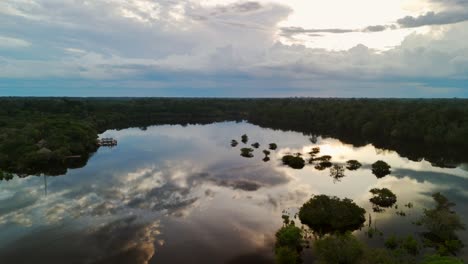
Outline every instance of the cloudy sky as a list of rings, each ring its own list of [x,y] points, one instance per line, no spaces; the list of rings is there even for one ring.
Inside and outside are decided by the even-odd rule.
[[[264,97],[301,96],[332,97],[468,97],[468,0],[326,0],[256,0],[252,1],[222,0],[0,0],[0,95],[133,96],[167,96]]]

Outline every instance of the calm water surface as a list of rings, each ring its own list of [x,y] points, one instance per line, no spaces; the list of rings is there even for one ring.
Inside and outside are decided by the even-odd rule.
[[[359,147],[343,144],[339,140],[319,137],[316,144],[312,144],[307,137],[299,133],[264,129],[250,124],[229,122],[207,125],[175,126],[154,126],[144,131],[136,128],[117,131],[108,131],[100,136],[117,138],[119,145],[114,148],[100,148],[84,168],[71,170],[66,175],[57,177],[31,177],[0,182],[0,263],[271,263],[273,259],[274,232],[282,225],[281,215],[284,210],[293,215],[302,204],[314,194],[325,194],[350,198],[371,213],[373,222],[386,234],[404,234],[421,231],[410,223],[419,216],[423,208],[432,206],[431,194],[440,191],[458,204],[456,209],[466,224],[468,216],[468,165],[462,165],[455,169],[438,168],[425,161],[414,162],[399,156],[396,152],[376,149],[371,145]],[[331,155],[334,163],[344,163],[350,159],[358,159],[364,166],[356,171],[346,171],[340,182],[331,178],[329,170],[318,171],[312,165],[299,170],[284,167],[279,159],[286,153],[308,153],[314,145],[321,148],[321,155]],[[369,190],[374,187],[391,189],[398,196],[398,205],[408,216],[399,216],[396,209],[388,209],[383,213],[372,213]],[[259,142],[262,146],[254,152],[255,158],[241,158],[239,149],[243,147],[239,137],[245,133],[249,136],[249,144]],[[370,164],[380,159],[392,165],[392,174],[378,180],[371,172]],[[271,142],[278,143],[279,149],[272,152],[270,162],[264,162],[262,150]],[[382,245],[383,238],[368,239],[364,234],[365,228],[355,234],[374,245]],[[468,245],[468,232],[458,233],[463,241]],[[233,149],[230,145],[230,139],[237,139],[241,144]],[[415,204],[413,210],[403,207],[408,202]],[[466,250],[462,254],[467,261]]]

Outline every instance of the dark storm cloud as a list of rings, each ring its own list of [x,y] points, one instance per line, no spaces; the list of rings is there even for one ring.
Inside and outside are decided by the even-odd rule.
[[[384,31],[390,29],[395,30],[393,29],[397,29],[397,26],[395,25],[372,25],[367,27],[362,30],[364,32],[379,32]]]
[[[452,24],[462,22],[468,20],[468,11],[447,11],[445,12],[441,12],[437,13],[433,12],[427,12],[426,14],[415,17],[411,16],[407,16],[403,18],[396,20],[400,27],[407,28],[411,28],[432,25],[439,25]]]

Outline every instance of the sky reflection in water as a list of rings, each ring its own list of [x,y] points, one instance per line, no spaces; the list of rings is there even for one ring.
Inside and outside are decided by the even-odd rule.
[[[466,164],[454,169],[436,168],[426,161],[414,162],[400,156],[395,152],[375,149],[372,145],[356,148],[334,139],[320,139],[313,145],[307,137],[299,133],[264,129],[250,124],[229,122],[209,125],[177,126],[154,126],[146,130],[130,129],[119,131],[108,131],[102,135],[116,138],[120,142],[116,148],[102,148],[91,158],[86,167],[69,171],[67,175],[58,177],[32,177],[0,183],[0,263],[27,263],[40,260],[49,263],[266,263],[272,262],[274,234],[281,224],[281,214],[284,209],[294,213],[312,194],[325,194],[351,198],[371,213],[372,207],[369,201],[371,188],[389,188],[397,195],[399,208],[406,212],[406,217],[397,216],[394,209],[388,209],[383,213],[372,213],[373,220],[385,234],[401,234],[418,230],[411,222],[419,215],[423,207],[431,205],[431,193],[441,191],[457,204],[457,210],[466,224],[468,209],[464,208],[468,200],[468,174]],[[358,159],[364,166],[356,171],[345,170],[346,176],[339,181],[333,181],[328,170],[319,171],[310,166],[298,171],[281,165],[280,159],[283,154],[301,152],[306,156],[313,146],[320,146],[322,155],[331,155],[333,163],[344,163],[350,159]],[[378,180],[371,172],[369,165],[379,159],[384,160],[392,166],[392,174]],[[255,158],[241,158],[239,149],[244,147],[239,138],[245,132],[250,138],[249,144],[259,142],[262,146],[254,152]],[[273,141],[280,147],[270,155],[270,162],[263,162],[263,150]],[[237,139],[241,144],[233,149],[230,145],[231,139]],[[402,206],[411,201],[416,207],[410,210]],[[466,231],[459,235],[466,243],[468,236]],[[382,238],[374,238],[371,243],[380,244]],[[47,183],[47,196],[45,192],[45,179]],[[357,234],[365,240],[363,232]]]

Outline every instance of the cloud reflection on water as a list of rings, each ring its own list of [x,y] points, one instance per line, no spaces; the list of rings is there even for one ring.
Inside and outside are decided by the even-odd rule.
[[[262,261],[271,258],[271,249],[274,233],[281,223],[281,212],[285,209],[295,210],[313,194],[326,194],[352,198],[371,213],[369,189],[387,187],[397,194],[399,206],[410,201],[416,205],[407,218],[396,216],[393,209],[375,216],[381,228],[397,233],[414,228],[408,223],[431,201],[430,194],[436,191],[442,191],[459,204],[466,204],[468,172],[459,168],[453,169],[434,168],[428,161],[415,162],[401,157],[395,152],[378,150],[371,145],[354,147],[333,139],[319,138],[317,144],[311,144],[306,136],[299,133],[263,129],[249,124],[228,122],[202,126],[165,126],[151,127],[144,131],[133,129],[105,132],[106,136],[114,136],[121,144],[115,149],[101,149],[91,159],[86,167],[70,171],[66,176],[47,178],[49,194],[44,196],[42,178],[16,179],[0,186],[0,258],[19,256],[21,248],[41,255],[40,245],[24,243],[25,240],[52,240],[62,244],[64,256],[87,255],[95,261],[110,263],[116,260],[136,259],[140,263],[152,262],[165,263],[184,258],[177,255],[182,251],[200,261],[213,254],[213,260],[236,263],[244,259]],[[333,155],[332,162],[343,164],[350,159],[358,159],[364,166],[356,171],[346,171],[340,182],[333,182],[328,170],[318,171],[311,166],[296,170],[283,166],[280,160],[282,154],[288,152],[302,152],[305,158],[313,146],[320,146],[322,155]],[[238,138],[246,132],[252,140],[262,144],[251,160],[238,156],[243,143],[233,149],[229,144],[230,140]],[[392,174],[380,180],[371,173],[370,164],[379,159],[387,161],[392,167]],[[272,142],[278,143],[279,150],[272,152],[270,162],[263,162],[262,149]],[[468,211],[461,210],[462,219],[467,219]],[[47,232],[49,228],[56,228],[57,232]],[[461,237],[466,238],[466,231]]]

